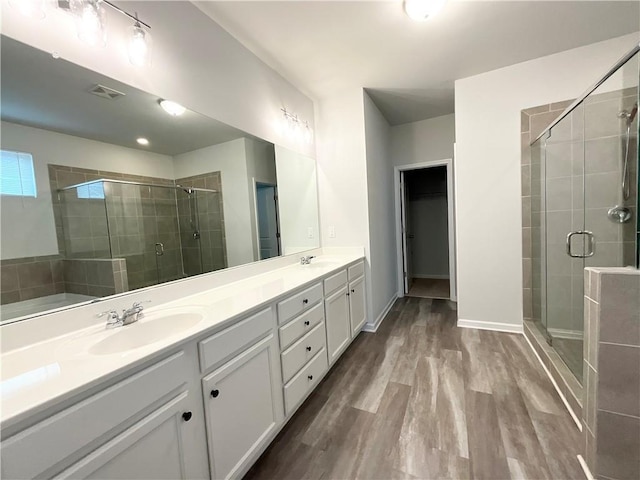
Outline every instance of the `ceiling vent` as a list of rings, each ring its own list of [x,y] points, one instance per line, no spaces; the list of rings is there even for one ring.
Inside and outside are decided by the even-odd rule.
[[[123,96],[125,96],[125,94],[116,90],[110,88],[99,84],[97,84],[90,89],[89,92],[90,93],[97,96],[111,100],[113,100]]]

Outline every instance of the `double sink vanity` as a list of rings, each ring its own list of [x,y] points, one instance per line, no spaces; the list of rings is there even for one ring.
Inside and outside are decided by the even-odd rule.
[[[7,478],[240,478],[252,465],[361,330],[366,320],[363,252],[328,254],[317,251],[318,256],[305,264],[288,256],[265,262],[260,271],[242,275],[207,290],[215,273],[187,281],[200,282],[198,292],[165,302],[156,300],[144,305],[152,291],[170,286],[147,289],[110,300],[122,309],[138,302],[135,323],[106,329],[107,316],[97,317],[101,302],[73,309],[68,321],[56,320],[56,335],[42,334],[42,341],[33,342],[19,339],[34,339],[33,330],[48,330],[47,315],[3,326],[2,383],[2,477]],[[83,311],[91,318],[79,319]]]

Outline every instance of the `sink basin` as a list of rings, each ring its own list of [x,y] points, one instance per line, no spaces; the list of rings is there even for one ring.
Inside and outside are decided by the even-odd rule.
[[[204,318],[203,312],[197,311],[178,311],[172,312],[160,311],[147,315],[136,323],[118,328],[117,332],[94,344],[89,348],[88,353],[95,355],[106,355],[120,353],[145,346],[154,343],[191,328],[201,322]]]

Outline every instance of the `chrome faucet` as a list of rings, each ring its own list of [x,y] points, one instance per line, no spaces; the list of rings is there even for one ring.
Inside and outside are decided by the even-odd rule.
[[[309,255],[308,256],[304,256],[300,258],[300,264],[303,265],[307,265],[311,264],[311,259],[316,258],[315,256]]]
[[[150,303],[148,300],[143,302],[134,302],[131,308],[127,309],[124,309],[121,315],[115,310],[106,311],[99,314],[97,317],[108,316],[106,327],[109,328],[114,328],[128,325],[137,322],[141,317],[144,308],[142,303]]]

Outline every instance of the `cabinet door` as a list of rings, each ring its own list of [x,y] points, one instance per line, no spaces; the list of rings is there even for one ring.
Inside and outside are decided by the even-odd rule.
[[[203,379],[204,399],[212,478],[223,479],[239,476],[252,458],[252,454],[264,445],[282,417],[282,400],[276,397],[276,392],[281,392],[280,379],[274,373],[274,359],[279,355],[276,338],[272,334],[248,349]]]
[[[351,337],[350,333],[349,312],[349,299],[347,287],[345,286],[332,295],[325,299],[325,318],[327,333],[327,346],[329,362],[331,364],[334,362],[346,347]]]
[[[110,479],[184,479],[192,477],[184,450],[185,436],[190,435],[189,430],[191,424],[202,420],[193,416],[187,409],[187,392],[184,392],[139,422],[61,473],[57,478]]]
[[[360,331],[366,320],[365,300],[364,281],[364,277],[361,277],[349,284],[349,306],[352,334],[353,337]]]

